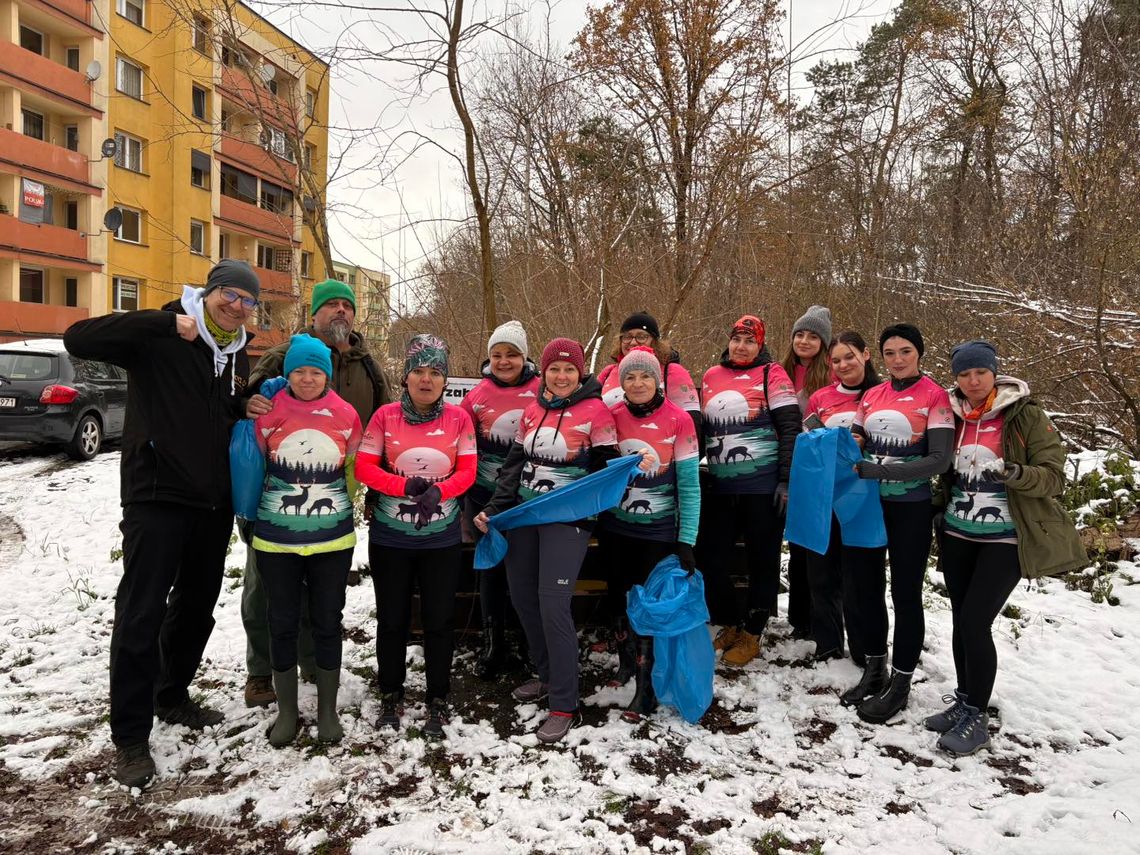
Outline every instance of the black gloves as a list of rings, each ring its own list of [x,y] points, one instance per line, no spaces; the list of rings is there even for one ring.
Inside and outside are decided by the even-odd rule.
[[[405,488],[407,496],[411,498],[417,498],[431,486],[431,482],[420,476],[413,476],[406,479]]]
[[[693,547],[687,543],[677,542],[675,545],[675,552],[679,560],[681,565],[687,572],[687,576],[692,576],[697,568]]]
[[[855,463],[856,470],[861,479],[883,480],[885,475],[885,468],[882,464],[877,464],[869,460],[864,459]]]
[[[773,497],[773,505],[777,511],[778,515],[782,517],[786,515],[788,500],[788,485],[782,482],[777,484]]]
[[[414,528],[418,530],[430,524],[435,516],[442,516],[441,499],[441,492],[439,486],[431,485],[413,500],[417,507],[418,516]]]

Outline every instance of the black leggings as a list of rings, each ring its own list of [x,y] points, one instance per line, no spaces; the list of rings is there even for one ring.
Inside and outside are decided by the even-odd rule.
[[[267,594],[271,665],[278,672],[295,669],[298,659],[298,638],[303,599],[307,599],[316,665],[323,670],[340,669],[342,649],[342,613],[345,602],[347,576],[351,566],[353,552],[352,548],[306,555],[257,551],[257,567]]]
[[[634,585],[643,584],[656,566],[661,560],[675,551],[674,543],[633,537],[626,535],[602,530],[597,532],[600,560],[606,576],[609,610],[615,618],[626,614],[627,595]]]
[[[884,554],[890,555],[891,596],[895,615],[893,654],[893,668],[904,673],[913,672],[921,654],[925,631],[922,589],[932,538],[930,499],[916,502],[886,501],[882,503],[888,543],[886,548],[858,550],[850,575],[856,586],[856,597],[863,638],[863,652],[870,656],[886,655],[889,623],[885,601],[886,580],[884,570]]]
[[[698,541],[698,564],[706,580],[706,596],[712,622],[720,625],[743,626],[754,635],[763,631],[779,589],[780,556],[784,521],[774,507],[772,494],[753,494],[731,495],[708,493],[702,498],[701,525]],[[749,585],[746,602],[737,596],[731,578],[732,560],[737,538],[741,533],[744,537]]]
[[[863,554],[876,551],[842,545],[840,524],[833,514],[829,546],[825,555],[805,549],[807,578],[811,589],[811,627],[817,655],[843,650],[845,624],[850,656],[860,665],[864,659],[862,646],[863,640],[856,597],[856,585],[851,578],[852,568],[867,560]]]
[[[1016,544],[973,542],[946,533],[940,540],[942,568],[951,601],[953,617],[953,652],[959,692],[964,693],[970,705],[985,711],[989,702],[996,676],[997,656],[992,637],[992,624],[1021,578],[1017,548]]]
[[[797,544],[789,543],[788,584],[788,603],[787,618],[794,630],[809,633],[812,629],[812,599],[813,593],[808,576],[809,550]]]

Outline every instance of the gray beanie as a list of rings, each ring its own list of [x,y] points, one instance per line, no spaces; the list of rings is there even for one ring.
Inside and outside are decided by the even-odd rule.
[[[527,336],[524,328],[518,320],[511,320],[502,324],[495,329],[489,338],[487,347],[489,356],[492,348],[497,344],[509,344],[522,354],[525,360],[528,354],[528,345]]]
[[[956,376],[965,371],[976,368],[988,369],[996,376],[998,372],[998,360],[996,349],[992,343],[982,340],[973,340],[956,345],[951,352],[951,371]]]
[[[662,371],[660,363],[652,349],[643,346],[633,348],[623,357],[618,366],[619,380],[623,385],[627,375],[631,372],[637,370],[644,371],[654,377],[658,388],[662,383]]]
[[[209,272],[205,286],[205,290],[207,294],[217,288],[224,287],[239,288],[250,293],[254,298],[258,298],[260,291],[260,282],[254,270],[247,262],[234,259],[223,259],[213,266]]]
[[[814,332],[822,341],[825,349],[829,346],[832,340],[832,324],[830,311],[826,306],[812,305],[796,322],[793,328],[793,335],[800,330]]]

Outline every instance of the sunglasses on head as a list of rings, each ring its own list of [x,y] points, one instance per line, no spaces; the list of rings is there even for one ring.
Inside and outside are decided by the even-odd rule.
[[[259,300],[255,298],[242,296],[237,292],[227,288],[219,289],[224,300],[228,303],[240,302],[243,308],[251,311],[259,305]]]

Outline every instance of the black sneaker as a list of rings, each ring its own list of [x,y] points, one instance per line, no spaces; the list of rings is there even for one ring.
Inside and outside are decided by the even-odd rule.
[[[189,698],[178,705],[171,707],[156,707],[156,716],[162,721],[169,724],[182,725],[194,730],[201,730],[221,723],[224,719],[223,714],[216,710],[202,706]]]
[[[430,703],[427,720],[422,731],[425,737],[431,739],[441,739],[445,738],[444,726],[448,724],[450,719],[450,713],[447,703],[443,699],[437,698]]]
[[[116,781],[128,787],[144,787],[153,777],[156,770],[154,762],[149,751],[149,746],[147,742],[142,742],[131,745],[116,747],[113,775]]]
[[[381,712],[377,722],[377,729],[390,728],[398,731],[404,710],[401,694],[397,692],[381,694]]]

